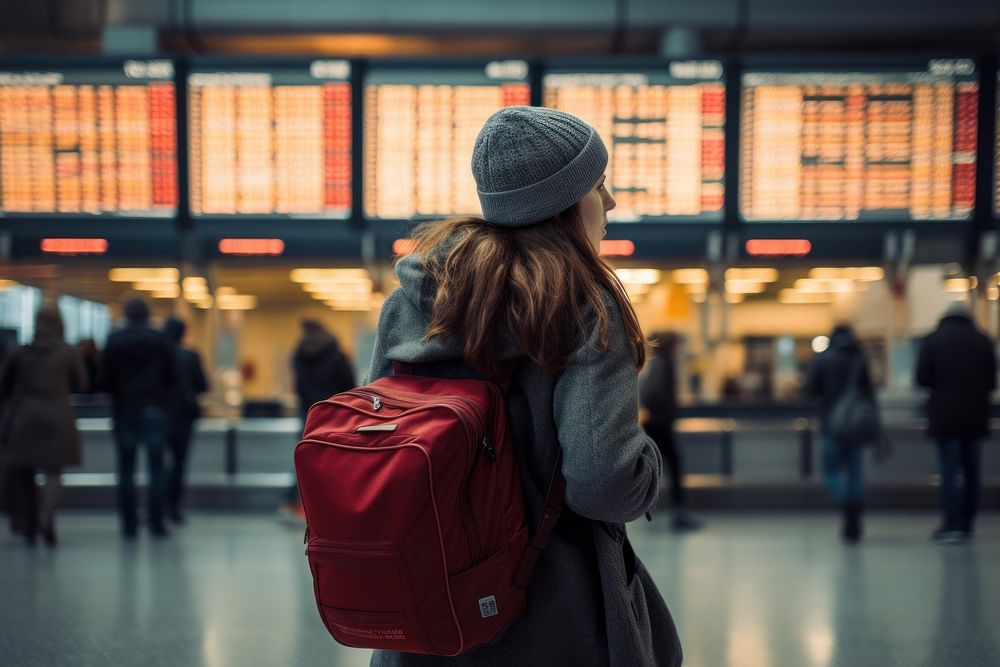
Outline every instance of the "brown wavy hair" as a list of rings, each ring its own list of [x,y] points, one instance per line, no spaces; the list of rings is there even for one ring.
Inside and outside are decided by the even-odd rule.
[[[497,340],[515,340],[531,361],[552,374],[561,373],[591,330],[599,332],[599,352],[609,351],[609,309],[601,288],[612,294],[621,313],[635,360],[640,369],[646,360],[642,331],[624,288],[611,267],[603,261],[588,240],[584,226],[575,206],[543,222],[523,227],[504,227],[491,225],[478,218],[461,218],[425,223],[416,229],[417,251],[437,287],[431,318],[424,340],[451,334],[465,336],[464,362],[486,377],[498,377],[502,367],[496,356]]]

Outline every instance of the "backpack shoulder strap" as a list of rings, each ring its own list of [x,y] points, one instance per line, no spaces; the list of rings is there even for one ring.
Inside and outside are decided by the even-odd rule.
[[[543,513],[538,526],[528,545],[513,581],[513,585],[524,590],[542,552],[545,548],[556,523],[560,517],[566,483],[561,473],[562,450],[557,454],[545,500]]]

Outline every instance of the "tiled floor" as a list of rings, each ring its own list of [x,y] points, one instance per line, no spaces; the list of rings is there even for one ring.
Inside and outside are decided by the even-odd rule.
[[[868,519],[868,540],[857,548],[844,547],[835,539],[835,518],[831,514],[707,515],[707,530],[680,537],[665,531],[665,516],[629,527],[637,550],[657,580],[677,619],[689,667],[935,667],[1000,665],[1000,516],[984,516],[974,544],[941,547],[926,541],[935,519],[932,515],[881,514]],[[60,547],[29,549],[12,538],[0,538],[0,665],[135,665],[140,666],[367,665],[368,653],[340,648],[326,634],[316,614],[299,532],[279,525],[271,516],[199,514],[168,540],[155,542],[144,534],[135,544],[121,543],[111,515],[67,513],[62,517]]]

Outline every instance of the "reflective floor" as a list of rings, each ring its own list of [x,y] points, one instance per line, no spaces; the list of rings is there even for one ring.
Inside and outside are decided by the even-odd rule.
[[[970,666],[1000,665],[1000,515],[984,516],[974,544],[936,547],[926,540],[936,518],[929,514],[880,514],[868,518],[866,542],[857,548],[844,547],[836,540],[833,514],[706,514],[707,530],[679,537],[667,531],[665,515],[629,527],[638,553],[656,578],[676,617],[689,667]],[[164,542],[142,535],[136,543],[122,543],[109,513],[65,513],[60,528],[61,545],[55,550],[29,548],[9,537],[0,538],[0,665],[138,665],[142,667],[204,665],[367,665],[368,653],[340,648],[328,637],[316,614],[299,532],[282,526],[272,516],[200,514]]]

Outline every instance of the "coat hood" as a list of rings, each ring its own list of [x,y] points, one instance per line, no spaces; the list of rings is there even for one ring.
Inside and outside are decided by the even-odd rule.
[[[831,336],[829,349],[834,350],[848,350],[858,348],[858,342],[855,336],[850,329],[842,328],[836,328]]]
[[[386,299],[381,312],[378,343],[387,358],[391,360],[417,364],[464,362],[464,335],[439,335],[428,341],[423,340],[432,313],[437,284],[425,270],[422,256],[414,252],[398,261],[394,269],[401,286]],[[498,357],[503,360],[516,358],[522,355],[518,345],[511,341],[499,341]]]
[[[297,352],[301,358],[308,359],[319,359],[339,351],[339,345],[335,337],[325,329],[321,328],[309,328],[304,333],[299,343]]]

